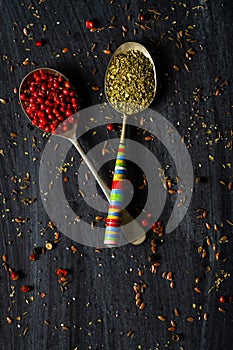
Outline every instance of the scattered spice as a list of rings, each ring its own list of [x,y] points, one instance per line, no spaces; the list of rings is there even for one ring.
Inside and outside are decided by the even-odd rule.
[[[17,272],[13,271],[11,271],[10,276],[11,280],[14,280],[15,281],[19,279],[19,274]]]
[[[31,287],[29,286],[23,286],[25,285],[21,286],[20,290],[25,293],[29,292],[31,289]]]
[[[37,40],[35,43],[36,48],[37,47],[41,47],[45,45],[46,43],[44,39],[39,39],[41,40]]]
[[[95,21],[92,19],[90,19],[86,21],[86,28],[91,29],[93,29],[95,26]]]

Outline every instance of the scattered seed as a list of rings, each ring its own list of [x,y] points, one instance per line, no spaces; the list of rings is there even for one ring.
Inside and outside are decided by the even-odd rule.
[[[98,222],[103,220],[103,216],[101,216],[97,215],[95,218],[96,222],[97,220]]]
[[[78,251],[78,248],[76,246],[72,245],[71,247],[71,251],[75,253],[79,252]]]
[[[26,37],[27,36],[30,34],[30,30],[26,27],[24,27],[23,29],[23,33]]]
[[[227,223],[231,226],[233,226],[233,222],[229,220],[226,220]]]
[[[112,54],[111,53],[111,50],[103,50],[104,53],[108,55]]]
[[[116,18],[115,14],[110,20],[110,23],[114,23],[116,19]]]
[[[7,100],[3,98],[0,98],[0,102],[5,105],[7,102]]]
[[[228,242],[228,236],[225,235],[221,237],[219,241],[219,243],[223,243]]]
[[[122,28],[123,32],[127,33],[129,29],[126,25],[122,25]]]
[[[51,242],[47,242],[45,245],[46,249],[48,250],[52,250],[53,248],[53,244]]]
[[[172,290],[175,286],[175,283],[176,282],[172,281],[170,283],[170,287]]]
[[[29,328],[30,327],[25,327],[25,329],[24,329],[22,334],[24,335],[22,336],[26,336],[27,332],[28,334]]]
[[[195,50],[194,50],[191,48],[187,50],[187,53],[191,55],[195,55],[196,54]]]
[[[179,310],[176,308],[174,310],[175,317],[176,315],[178,317],[180,314]]]
[[[145,303],[144,302],[140,304],[139,309],[142,310],[145,308]]]
[[[211,245],[211,241],[209,237],[207,235],[206,239],[207,245],[210,246]]]
[[[68,53],[70,51],[69,48],[66,47],[62,49],[62,53]]]
[[[184,64],[184,68],[185,66],[186,71],[190,72],[191,71],[189,67],[185,62]]]
[[[95,91],[99,91],[100,89],[100,87],[96,85],[97,86],[92,86],[92,90]]]
[[[170,271],[169,271],[166,276],[166,279],[170,281],[174,280],[173,279],[173,273]]]
[[[199,283],[200,282],[200,278],[198,277],[195,278],[195,283]]]
[[[168,331],[173,331],[171,332],[176,331],[176,327],[168,327]]]
[[[219,226],[216,224],[214,224],[214,230],[217,231],[219,230]]]
[[[205,258],[207,255],[207,253],[204,249],[202,253],[202,258]]]
[[[158,315],[157,317],[160,321],[164,322],[166,319],[167,318],[163,315]]]
[[[175,65],[173,65],[173,69],[176,71],[180,71],[180,70],[179,66]]]
[[[189,322],[194,322],[195,318],[193,317],[188,317],[187,320]]]
[[[136,306],[139,306],[141,303],[141,299],[137,299],[136,302]]]
[[[233,182],[229,182],[228,187],[229,190],[232,190],[233,188]]]
[[[223,313],[227,312],[226,311],[224,308],[220,307],[218,309],[219,312]]]
[[[209,230],[211,227],[210,223],[209,222],[205,222],[207,223],[205,224],[207,229]]]
[[[173,320],[170,321],[172,327],[177,327],[177,325],[175,321]]]
[[[6,254],[3,254],[2,257],[3,262],[7,262],[8,259]]]
[[[138,292],[135,296],[135,298],[136,300],[140,298],[141,296],[142,295]]]
[[[203,318],[206,322],[208,320],[209,316],[209,315],[206,311],[203,316]]]
[[[172,340],[175,342],[179,342],[180,338],[178,334],[173,334],[172,336]]]
[[[137,293],[140,291],[140,286],[138,284],[134,284],[133,288],[136,294]]]
[[[213,251],[217,251],[217,244],[215,242],[212,247],[213,249]]]
[[[141,276],[139,277],[143,276],[144,272],[142,269],[139,269],[138,272],[138,276]]]
[[[128,331],[127,333],[127,337],[134,337],[134,331],[130,330],[132,331]]]
[[[12,324],[13,323],[13,319],[11,317],[7,316],[6,319],[6,320],[8,324]]]
[[[202,216],[205,220],[207,217],[207,211],[204,210],[202,214]]]
[[[194,288],[195,292],[200,293],[202,292],[200,288],[198,287],[196,287]]]

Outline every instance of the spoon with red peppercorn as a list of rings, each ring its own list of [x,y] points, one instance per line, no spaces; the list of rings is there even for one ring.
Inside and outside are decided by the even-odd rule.
[[[98,174],[90,159],[86,155],[79,143],[76,137],[77,122],[73,116],[80,108],[77,94],[70,82],[65,76],[56,70],[48,68],[39,68],[32,71],[22,80],[19,90],[19,98],[21,106],[25,114],[33,125],[45,132],[53,134],[57,136],[65,138],[72,142],[72,143],[77,150],[92,173],[102,190],[108,200],[110,191],[106,184]]]
[[[56,70],[48,68],[40,68],[30,72],[22,81],[19,90],[19,98],[22,109],[29,120],[32,124],[41,130],[69,140],[77,150],[90,170],[103,192],[109,203],[110,199],[110,191],[106,184],[99,175],[90,159],[86,155],[76,137],[77,122],[73,116],[79,109],[79,100],[76,92],[67,78],[62,74]],[[140,226],[135,221],[134,230],[140,234],[142,230]],[[128,212],[127,216],[128,220],[133,220]]]

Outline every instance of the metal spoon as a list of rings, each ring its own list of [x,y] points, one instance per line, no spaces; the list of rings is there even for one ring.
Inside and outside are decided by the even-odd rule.
[[[131,115],[144,110],[149,107],[153,100],[155,96],[157,83],[155,66],[152,58],[146,48],[142,45],[136,42],[126,42],[118,47],[111,58],[105,76],[105,95],[109,104],[118,112],[122,113],[122,109],[115,104],[111,103],[110,99],[109,99],[107,90],[106,88],[108,84],[108,72],[114,58],[121,53],[125,53],[129,51],[138,51],[148,58],[152,66],[154,74],[154,87],[153,94],[151,98],[146,105],[142,106],[137,106],[137,108],[127,108],[127,112],[124,111],[123,116],[122,128],[119,147],[118,152],[114,174],[116,174],[116,179],[119,179],[117,183],[115,189],[113,185],[112,191],[110,195],[110,199],[114,198],[110,204],[118,203],[118,205],[110,205],[109,214],[108,218],[110,223],[106,230],[105,239],[105,244],[110,245],[117,245],[117,237],[119,233],[119,228],[115,227],[120,224],[121,220],[121,214],[119,214],[121,211],[121,201],[114,200],[116,198],[123,198],[124,192],[122,185],[121,184],[119,188],[119,183],[125,176],[117,173],[125,173],[124,162],[119,160],[124,158],[124,152],[125,146],[124,146],[126,130],[126,123],[128,115]],[[141,237],[132,243],[135,244],[139,244],[143,242],[145,238],[145,232]],[[126,103],[125,105],[125,109],[126,111]],[[112,209],[113,206],[116,209]]]
[[[72,124],[70,130],[61,134],[56,134],[56,136],[61,137],[67,139],[72,143],[79,153],[90,170],[105,195],[105,196],[109,201],[109,197],[110,191],[106,184],[98,174],[93,164],[89,158],[86,155],[78,141],[76,137],[76,130],[77,126],[76,124]],[[23,88],[23,86],[27,79],[29,79],[32,74],[38,71],[42,71],[45,73],[49,73],[49,74],[57,77],[61,77],[67,81],[69,81],[68,78],[58,71],[50,68],[39,68],[32,71],[25,76],[20,85],[19,92],[19,98],[21,106],[25,114],[29,120],[31,122],[32,122],[23,106],[23,103],[20,96]],[[46,131],[42,129],[44,128],[39,128],[37,125],[36,127],[43,131]]]
[[[67,131],[60,134],[55,134],[54,136],[62,137],[70,141],[74,146],[77,150],[89,169],[99,185],[109,203],[110,201],[110,190],[104,181],[99,175],[92,162],[87,156],[78,141],[76,137],[76,132],[77,124],[71,124],[71,128]],[[26,116],[31,123],[32,121],[28,115],[23,105],[23,102],[20,97],[22,92],[24,92],[23,88],[24,84],[30,77],[33,73],[40,71],[44,72],[57,77],[62,77],[64,80],[69,81],[68,78],[58,71],[50,68],[39,68],[32,71],[25,76],[20,85],[19,90],[19,98],[20,104]],[[136,222],[134,228],[140,233],[142,229]],[[129,213],[127,218],[132,221],[132,218]],[[36,127],[43,131],[43,128]],[[123,230],[126,231],[126,229]],[[127,232],[126,233],[127,236]]]

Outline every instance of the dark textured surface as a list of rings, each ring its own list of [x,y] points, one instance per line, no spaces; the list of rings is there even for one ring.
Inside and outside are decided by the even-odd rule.
[[[141,349],[232,350],[233,305],[229,302],[224,305],[225,313],[218,312],[220,295],[233,295],[232,276],[220,284],[219,291],[208,292],[222,270],[232,274],[232,225],[232,192],[226,186],[232,179],[232,85],[220,87],[224,81],[232,82],[232,1],[191,1],[186,4],[169,1],[131,1],[126,11],[124,1],[76,1],[72,0],[35,2],[0,1],[1,34],[0,97],[7,100],[7,104],[0,104],[1,122],[0,134],[1,206],[1,234],[0,255],[7,254],[9,267],[22,272],[19,281],[11,281],[3,266],[0,273],[1,296],[0,301],[0,339],[1,349],[79,349],[132,350]],[[98,84],[103,92],[103,77],[110,56],[103,54],[110,40],[112,52],[125,40],[136,40],[146,45],[152,54],[157,67],[159,88],[152,108],[163,114],[185,138],[193,164],[195,177],[200,177],[202,183],[194,185],[194,194],[186,217],[175,231],[163,236],[163,243],[159,245],[157,258],[161,263],[157,273],[152,275],[147,257],[150,252],[150,240],[154,234],[150,232],[147,240],[140,246],[129,245],[113,250],[105,250],[101,253],[72,241],[61,234],[61,240],[52,251],[48,251],[35,262],[29,262],[29,255],[35,246],[44,247],[46,240],[54,241],[54,231],[47,227],[48,219],[40,198],[38,177],[40,157],[47,140],[40,131],[31,128],[22,113],[13,89],[29,71],[35,68],[32,64],[23,65],[23,61],[28,58],[40,67],[45,65],[60,70],[69,77],[79,90],[82,107],[90,106],[105,100],[90,87]],[[138,27],[138,35],[133,36],[133,28],[139,12],[155,7],[163,14],[152,24],[152,17],[147,23],[153,28],[145,31]],[[113,15],[117,16],[115,29],[107,29],[99,33],[91,33],[85,27],[85,19],[96,18],[100,27],[107,24]],[[135,307],[133,282],[147,282],[148,287],[142,297],[146,305],[144,311]],[[54,271],[60,266],[70,270],[70,283],[62,294]],[[176,344],[172,339],[172,332],[167,330],[171,319],[176,320],[180,341]],[[153,150],[164,167],[172,161],[168,156],[164,157],[142,138],[138,140]],[[216,260],[214,250],[206,242],[207,234],[223,253],[224,259]],[[175,288],[169,289],[169,282],[161,278],[162,271],[173,271]],[[208,213],[207,220],[197,219],[197,208],[205,208]],[[28,189],[21,189],[26,172],[30,172],[30,180]],[[26,197],[37,198],[35,203],[25,207],[21,200]],[[185,58],[185,51],[192,47],[196,52],[191,61]],[[26,295],[20,291],[20,285],[31,285],[34,289]],[[129,28],[126,38],[121,37],[121,24],[127,24]],[[31,23],[31,37],[25,37],[22,28]],[[39,48],[33,43],[41,38],[46,39],[46,46]],[[200,277],[200,295],[194,291],[196,276]],[[197,252],[200,245],[208,252],[204,259]],[[190,37],[184,33],[188,27],[193,36],[194,42],[186,41]],[[227,235],[229,242],[225,244],[218,243],[222,235]],[[194,100],[196,88],[201,88],[199,102]],[[18,216],[28,220],[23,225],[14,221]],[[87,57],[93,42],[97,43],[97,49]],[[165,209],[162,218],[165,222],[171,208]],[[79,251],[74,254],[69,248],[74,243]],[[160,314],[166,315],[166,321],[162,322],[156,317]],[[218,232],[212,230],[215,223],[222,226]],[[138,268],[144,268],[144,276],[138,277]],[[180,317],[175,316],[173,311],[176,306],[180,311]],[[213,226],[208,232],[205,224],[206,220]],[[185,62],[190,66],[190,73],[182,66]],[[71,50],[65,54],[60,51],[66,46]],[[79,157],[72,151],[77,160],[75,167],[78,171]],[[209,314],[208,321],[202,320],[205,312]],[[176,46],[177,41],[183,42],[183,49]],[[6,316],[13,318],[12,324],[7,323]],[[110,137],[103,127],[102,136]],[[37,138],[37,147],[33,146],[33,137]],[[181,71],[174,71],[173,65],[179,66]],[[186,320],[191,316],[196,319],[191,323]],[[180,30],[183,35],[178,41],[177,35]],[[128,14],[132,14],[132,21],[127,21]],[[91,74],[93,69],[99,69],[96,75]],[[126,336],[129,331],[133,331],[133,337]],[[205,273],[207,266],[211,267],[210,273]],[[221,76],[220,81],[214,81],[217,75]],[[46,293],[44,298],[40,297],[40,292]],[[116,137],[118,132],[114,131],[112,137]],[[16,184],[12,180],[13,176],[17,178]],[[48,320],[50,325],[44,324],[44,320]],[[22,335],[27,326],[28,332]],[[69,329],[62,329],[63,324]],[[48,30],[43,31],[44,24]],[[13,132],[19,136],[12,137]]]

